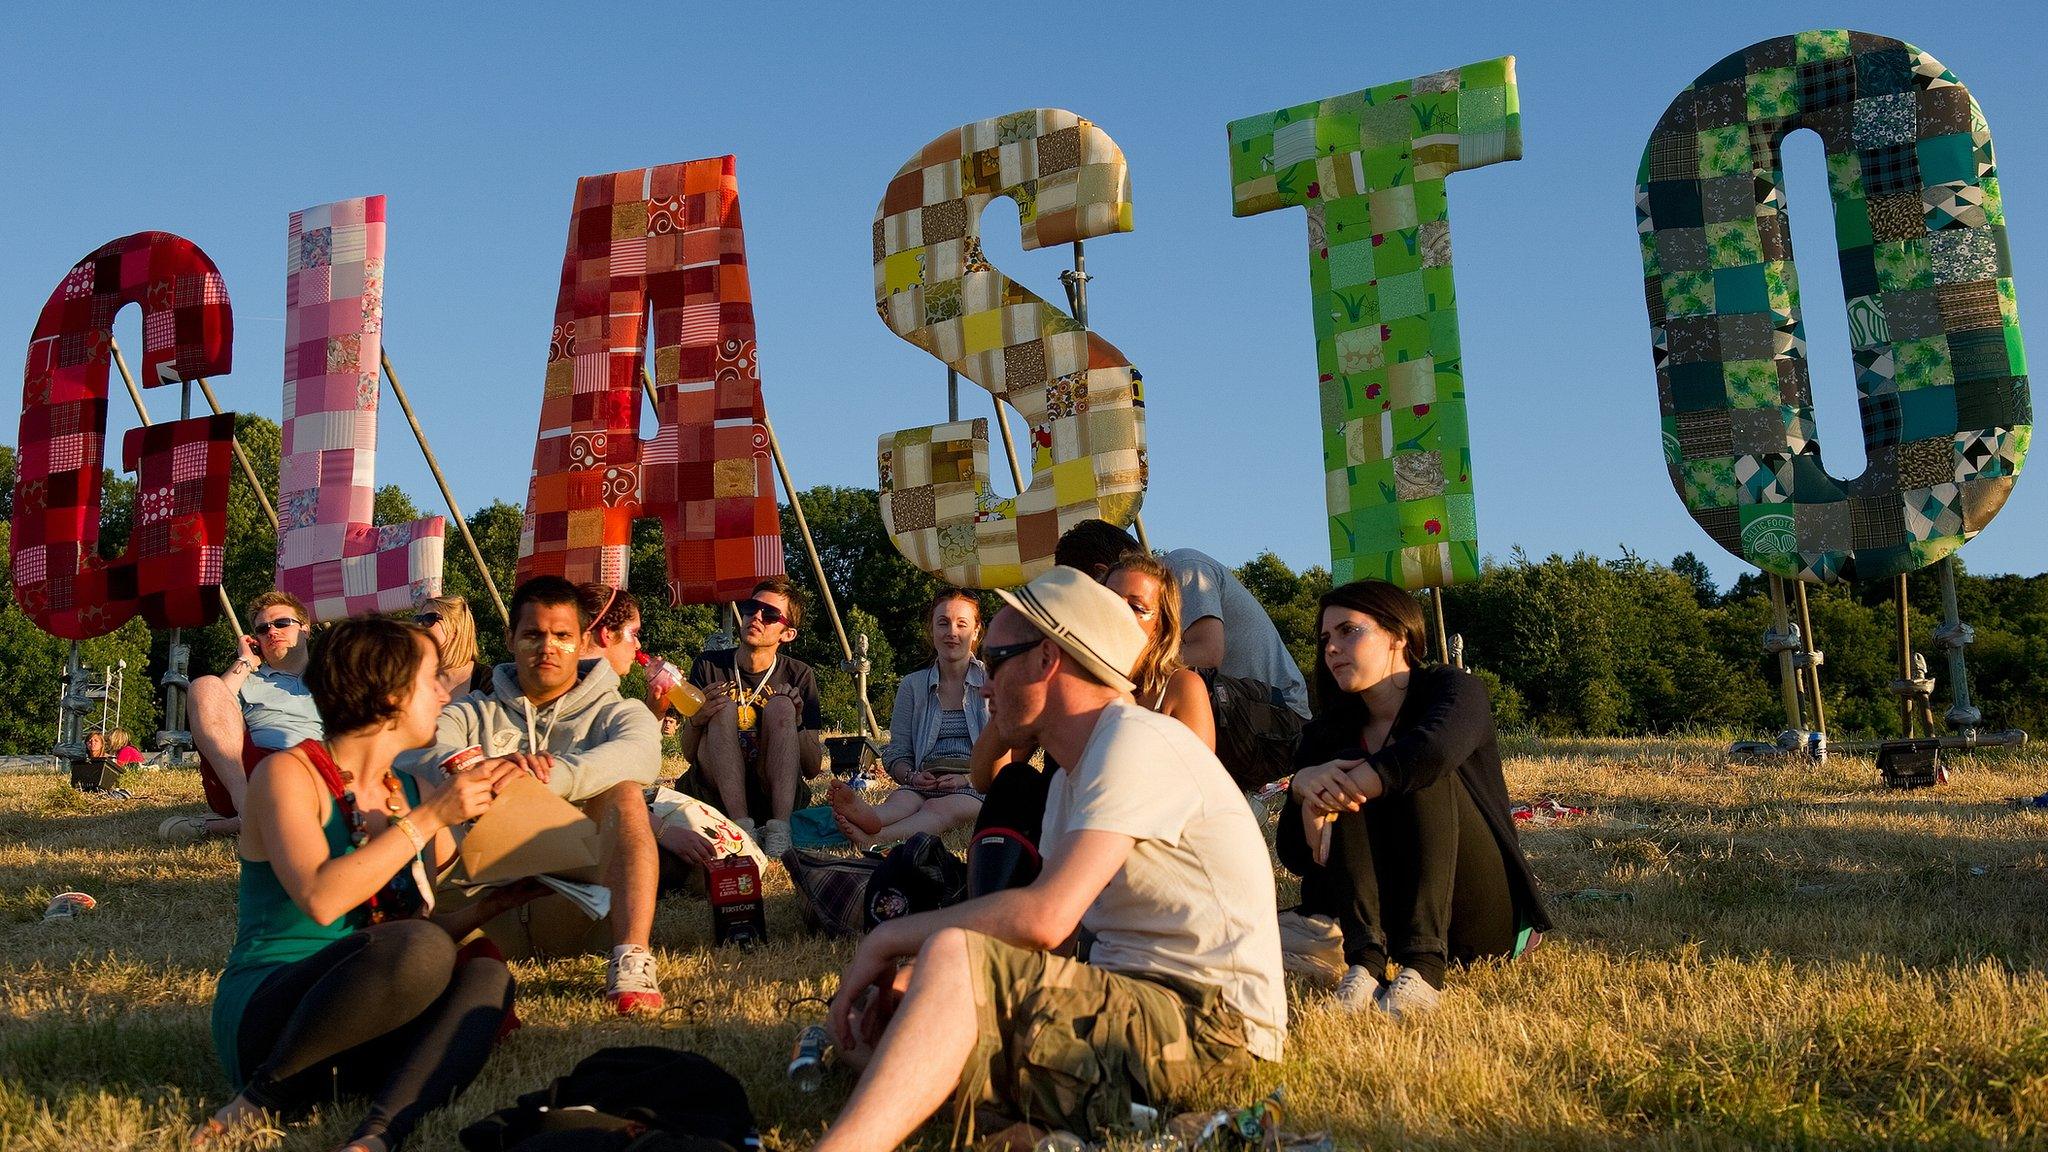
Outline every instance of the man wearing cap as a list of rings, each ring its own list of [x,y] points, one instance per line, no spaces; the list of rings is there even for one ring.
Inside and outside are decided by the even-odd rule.
[[[894,1148],[952,1093],[958,1121],[977,1108],[1083,1134],[1129,1125],[1132,1102],[1167,1110],[1206,1077],[1280,1056],[1286,1011],[1272,869],[1263,837],[1241,793],[1212,753],[1180,723],[1134,704],[1128,674],[1146,640],[1123,600],[1076,569],[1057,567],[1020,589],[999,592],[1009,605],[989,623],[983,650],[991,726],[1009,748],[1043,747],[1058,764],[1045,816],[1044,869],[1033,884],[880,924],[863,939],[832,1003],[832,1023],[844,1052],[868,1066],[844,1110],[816,1147],[823,1152]],[[1053,953],[1082,926],[1096,937],[1087,965]]]

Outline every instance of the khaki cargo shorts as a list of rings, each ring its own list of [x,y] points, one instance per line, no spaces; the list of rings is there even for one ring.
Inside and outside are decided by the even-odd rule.
[[[1243,1018],[1213,987],[1110,971],[969,932],[969,967],[978,975],[975,990],[979,1042],[963,1070],[955,1101],[955,1137],[972,1138],[976,1108],[1046,1128],[1063,1128],[1083,1135],[1129,1127],[1134,1100],[1168,1111],[1171,1104],[1186,1099],[1204,1079],[1251,1068]]]

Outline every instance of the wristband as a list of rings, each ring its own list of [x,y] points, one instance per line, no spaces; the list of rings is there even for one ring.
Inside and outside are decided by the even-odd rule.
[[[245,657],[236,660],[230,667],[231,672],[238,671],[246,673],[252,673],[256,669],[257,665],[251,662]]]
[[[427,846],[427,840],[410,820],[409,816],[401,814],[391,818],[390,823],[404,833],[414,846],[416,855],[424,853]]]

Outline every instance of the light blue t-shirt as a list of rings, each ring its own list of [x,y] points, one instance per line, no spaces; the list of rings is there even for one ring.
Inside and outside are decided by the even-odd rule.
[[[323,728],[309,691],[301,677],[263,665],[258,667],[244,682],[239,692],[247,734],[255,746],[273,751],[291,747],[306,739],[319,740],[324,738]]]

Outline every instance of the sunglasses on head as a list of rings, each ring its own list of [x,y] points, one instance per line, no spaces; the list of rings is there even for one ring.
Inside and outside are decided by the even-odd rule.
[[[764,622],[771,625],[781,623],[787,618],[783,610],[771,604],[755,599],[749,599],[738,603],[737,608],[742,621],[758,614]]]
[[[1042,636],[1035,639],[1014,644],[984,647],[982,657],[986,678],[993,679],[1002,665],[1015,657],[1036,649],[1047,640]]]
[[[440,622],[444,619],[443,614],[439,612],[419,612],[412,617],[413,621],[416,625],[427,627]]]
[[[265,635],[274,630],[298,627],[300,622],[294,618],[282,618],[274,620],[258,622],[252,625],[251,633],[258,636]]]

